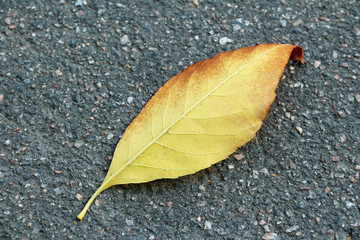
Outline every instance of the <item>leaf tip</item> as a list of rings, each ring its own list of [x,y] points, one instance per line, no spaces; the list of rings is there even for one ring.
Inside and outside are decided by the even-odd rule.
[[[303,49],[299,46],[295,46],[293,49],[292,53],[291,54],[291,59],[300,61],[303,65],[305,63],[304,58],[304,54]]]

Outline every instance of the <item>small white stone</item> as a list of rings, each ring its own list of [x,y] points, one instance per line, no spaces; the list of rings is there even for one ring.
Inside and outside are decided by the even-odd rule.
[[[61,70],[57,69],[55,72],[55,74],[59,77],[63,76],[62,75],[62,74]]]
[[[82,201],[80,200],[84,197],[80,194],[76,194],[76,196],[75,196],[78,201]]]
[[[315,61],[314,63],[314,67],[317,68],[321,65],[321,62],[319,61]]]
[[[74,147],[75,146],[77,148],[79,148],[83,145],[85,144],[81,141],[75,141]]]
[[[297,27],[298,26],[302,24],[303,24],[303,20],[300,19],[296,21],[293,23],[293,26]]]
[[[225,45],[225,44],[233,42],[233,40],[229,38],[225,37],[224,37],[220,39],[219,42],[221,45]]]
[[[205,187],[202,185],[201,184],[198,188],[200,189],[198,190],[205,191]]]
[[[130,219],[125,219],[126,224],[129,226],[134,226],[135,224],[134,225],[134,220]]]
[[[107,137],[107,140],[109,140],[113,138],[115,136],[111,133],[109,133]]]
[[[263,228],[265,232],[270,232],[270,229],[268,225],[264,225]]]
[[[286,27],[287,22],[285,21],[287,20],[280,20],[280,23],[282,27]]]
[[[85,5],[88,3],[84,0],[78,0],[75,2],[75,6],[80,6]]]
[[[234,24],[233,26],[233,30],[236,31],[240,30],[241,28],[242,27],[238,24]]]
[[[253,170],[253,174],[252,175],[253,179],[258,179],[259,177],[259,172],[257,170]]]
[[[284,231],[287,233],[291,233],[289,232],[295,231],[300,227],[296,225],[295,225],[291,227],[290,227]]]
[[[277,234],[275,233],[266,233],[262,238],[262,239],[267,240],[276,240],[277,238]]]
[[[259,224],[262,226],[266,224],[267,223],[263,220],[260,220]]]
[[[244,158],[245,156],[242,154],[234,154],[233,157],[237,160],[239,161],[240,160]]]
[[[267,168],[263,168],[260,172],[264,174],[265,175],[269,176],[270,175]]]
[[[346,207],[349,209],[356,206],[356,204],[352,202],[348,201],[344,202],[346,203]]]
[[[296,127],[296,129],[301,135],[303,131],[304,130],[300,127]]]
[[[213,228],[212,227],[212,223],[209,221],[205,221],[204,228],[206,230]]]
[[[358,102],[360,102],[360,95],[358,94],[355,95],[355,100]]]
[[[338,53],[335,51],[333,51],[333,58],[337,58],[338,57]]]
[[[11,18],[5,18],[4,21],[6,25],[10,25],[11,23]]]
[[[120,42],[122,45],[126,45],[130,44],[130,41],[127,35],[125,35],[121,37]]]
[[[359,29],[355,27],[354,28],[354,32],[356,36],[360,36],[360,29]]]
[[[234,169],[234,165],[233,164],[229,164],[228,167],[229,170]]]
[[[127,101],[129,104],[133,102],[134,100],[134,98],[130,96],[130,97],[127,98]]]

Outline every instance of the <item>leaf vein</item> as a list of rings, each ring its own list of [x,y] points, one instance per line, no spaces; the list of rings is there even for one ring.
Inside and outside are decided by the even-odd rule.
[[[156,141],[153,143],[155,143],[164,147],[170,150],[185,154],[194,155],[203,155],[214,154],[218,154],[218,152],[201,153],[188,152],[179,150],[166,145]]]
[[[205,135],[222,136],[235,136],[239,133],[209,133],[205,132],[195,133],[190,133],[182,132],[184,133],[178,132],[168,132],[168,134],[177,135]]]
[[[166,114],[167,110],[170,97],[171,93],[171,92],[174,88],[175,87],[177,82],[175,82],[173,86],[172,85],[171,89],[169,89],[168,97],[167,99],[165,108],[162,120],[163,129],[165,129],[165,122]]]
[[[131,166],[138,166],[142,167],[151,168],[165,170],[165,171],[168,170],[172,170],[185,171],[192,170],[190,169],[184,169],[170,168],[166,168],[149,165],[141,164],[131,164]]]
[[[154,130],[153,117],[152,106],[150,109],[151,126],[151,132],[152,138],[155,138],[154,134]]]
[[[218,118],[225,117],[227,116],[236,114],[244,112],[246,108],[240,111],[230,113],[216,116],[212,116],[200,117],[194,117],[184,116],[184,118],[193,119],[209,119]]]
[[[130,158],[130,157],[132,145],[132,141],[134,133],[136,129],[136,126],[135,129],[134,129],[130,138],[129,147],[128,153],[128,157],[127,158],[129,162]]]
[[[235,136],[252,128],[258,124],[254,123],[251,126],[240,131],[235,133],[205,133],[207,132],[199,133],[190,133],[182,132],[184,133],[178,132],[168,132],[168,134],[179,135],[206,135],[223,136]],[[262,122],[261,120],[260,122]]]
[[[200,66],[196,69],[194,70],[189,79],[186,93],[184,105],[184,112],[188,111],[187,110],[187,103],[188,95],[190,87],[191,81],[195,73],[196,71],[197,73],[197,70],[203,66],[203,64],[208,60],[203,60],[203,61]]]

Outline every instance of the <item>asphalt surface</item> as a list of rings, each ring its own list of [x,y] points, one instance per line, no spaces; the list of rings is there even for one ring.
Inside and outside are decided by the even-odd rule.
[[[359,185],[360,163],[360,1],[288,1],[123,1],[119,2],[99,0],[18,1],[0,0],[0,7],[0,239],[275,239],[322,239],[351,240],[360,239],[360,189]],[[81,223],[76,217],[105,176],[114,149],[126,127],[161,85],[188,66],[222,51],[255,45],[261,43],[287,43],[302,46],[305,54],[306,65],[288,65],[277,89],[278,95],[261,129],[254,140],[237,150],[236,154],[206,170],[174,180],[158,180],[150,183],[113,187],[101,193]]]

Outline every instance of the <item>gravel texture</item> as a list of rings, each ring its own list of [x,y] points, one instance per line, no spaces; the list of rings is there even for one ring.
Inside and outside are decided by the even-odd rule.
[[[22,1],[0,0],[0,7],[0,217],[0,239],[275,239],[316,239],[353,240],[360,239],[360,189],[359,185],[360,163],[360,0],[332,1],[207,1],[203,0],[175,1],[115,1],[95,0]],[[307,65],[299,66],[288,65],[277,90],[278,95],[271,108],[270,112],[256,138],[241,148],[232,156],[209,169],[174,180],[160,180],[144,184],[113,187],[101,193],[81,223],[76,217],[105,176],[114,149],[124,130],[158,88],[174,75],[196,62],[213,56],[218,52],[254,45],[260,43],[287,43],[303,46]]]

